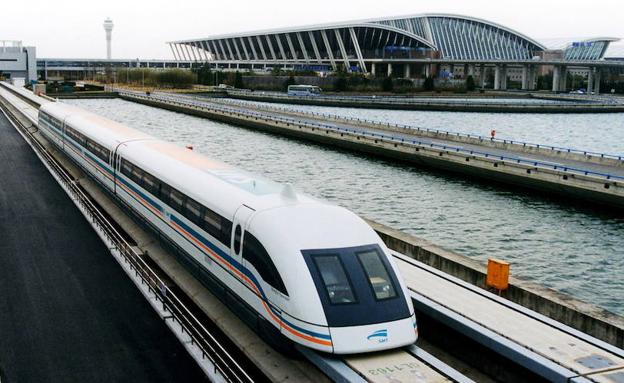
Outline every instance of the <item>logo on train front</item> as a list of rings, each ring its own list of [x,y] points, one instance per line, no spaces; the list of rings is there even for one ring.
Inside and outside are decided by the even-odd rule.
[[[374,332],[367,337],[367,340],[378,343],[384,343],[388,341],[388,333],[387,329],[382,329]]]

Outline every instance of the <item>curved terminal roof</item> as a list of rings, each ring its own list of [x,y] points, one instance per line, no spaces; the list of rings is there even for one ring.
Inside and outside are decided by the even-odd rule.
[[[419,14],[285,28],[213,36],[201,39],[182,40],[170,42],[173,50],[179,48],[178,55],[189,57],[204,55],[207,60],[240,61],[286,61],[296,63],[303,62],[330,63],[336,68],[336,62],[344,61],[346,65],[359,60],[360,67],[365,66],[364,60],[392,58],[423,58],[422,54],[415,54],[413,50],[426,50],[435,51],[437,56],[443,59],[466,60],[530,60],[539,52],[549,49],[546,45],[520,32],[493,22],[474,17],[454,14],[434,13]],[[582,43],[568,39],[566,47],[566,59],[577,60],[597,60],[603,57],[610,43],[619,39],[605,38],[582,39]]]

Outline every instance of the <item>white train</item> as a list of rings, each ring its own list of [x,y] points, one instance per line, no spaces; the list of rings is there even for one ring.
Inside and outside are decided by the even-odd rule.
[[[61,103],[48,103],[39,110],[39,129],[55,144],[129,208],[147,222],[183,255],[183,262],[243,319],[267,338],[290,344],[287,339],[324,352],[341,354],[369,352],[405,346],[415,342],[417,335],[416,320],[411,300],[387,248],[370,226],[350,211],[294,192],[291,188],[262,179],[184,148],[169,143],[75,107]]]

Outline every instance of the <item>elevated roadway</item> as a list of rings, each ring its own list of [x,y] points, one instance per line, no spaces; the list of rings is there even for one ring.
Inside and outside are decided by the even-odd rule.
[[[344,148],[423,166],[427,166],[482,179],[500,182],[548,193],[563,195],[592,204],[624,209],[624,160],[622,156],[519,142],[486,139],[481,137],[402,126],[354,119],[350,120],[336,116],[307,113],[242,103],[236,104],[224,104],[225,100],[206,100],[186,96],[156,93],[149,96],[134,92],[120,91],[120,97],[132,101],[216,120]]]

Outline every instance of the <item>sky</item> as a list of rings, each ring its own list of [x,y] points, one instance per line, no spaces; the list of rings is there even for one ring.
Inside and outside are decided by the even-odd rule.
[[[318,0],[307,1],[247,0],[224,1],[208,0],[109,0],[105,1],[79,0],[30,0],[26,1],[4,0],[1,5],[0,40],[21,40],[26,46],[37,46],[37,58],[103,58],[106,53],[105,34],[101,23],[110,16],[114,23],[112,51],[113,58],[172,59],[171,51],[165,43],[169,41],[206,37],[213,35],[292,26],[424,13],[456,13],[481,18],[504,25],[536,39],[600,36],[624,38],[624,24],[621,19],[624,8],[624,0],[597,0],[593,2],[585,0],[435,0],[428,1],[406,0],[364,0],[354,1]]]

